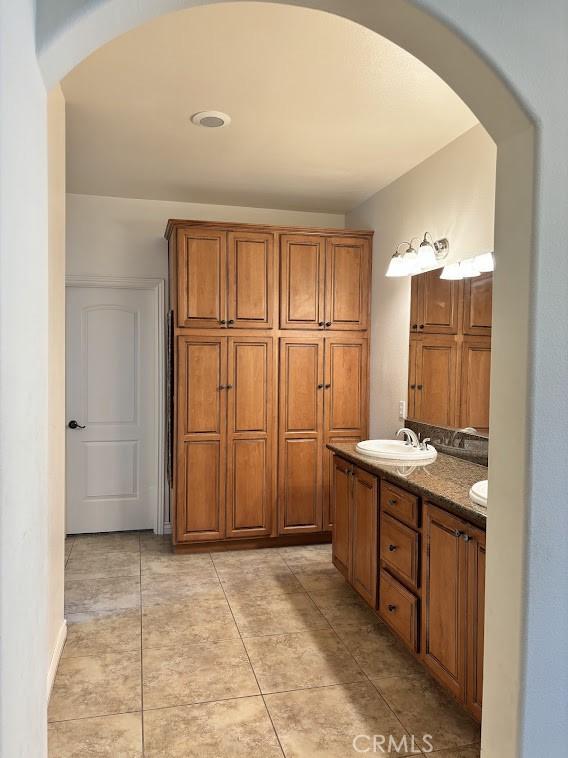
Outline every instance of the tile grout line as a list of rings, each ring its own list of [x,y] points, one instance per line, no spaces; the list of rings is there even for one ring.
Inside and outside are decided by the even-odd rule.
[[[245,643],[235,617],[229,600],[227,597],[225,590],[218,573],[213,557],[211,556],[215,572],[217,576],[226,601],[228,605],[240,639],[256,683],[267,715],[271,724],[275,736],[281,751],[283,758],[287,758],[285,753],[271,715],[266,703],[266,701],[258,680],[257,676]]]

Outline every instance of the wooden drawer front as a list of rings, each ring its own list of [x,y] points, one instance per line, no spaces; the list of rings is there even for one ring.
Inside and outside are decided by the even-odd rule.
[[[398,575],[414,587],[418,585],[419,534],[391,517],[384,512],[381,516],[380,559]]]
[[[418,599],[385,571],[381,569],[379,580],[380,585],[379,594],[380,599],[379,612],[384,621],[397,633],[413,652],[417,652],[418,648]]]
[[[383,511],[392,515],[397,519],[415,527],[419,526],[419,511],[418,498],[402,489],[381,479],[381,507]]]

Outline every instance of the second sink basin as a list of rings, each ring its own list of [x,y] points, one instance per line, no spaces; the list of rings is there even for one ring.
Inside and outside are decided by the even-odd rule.
[[[474,504],[482,506],[487,507],[488,480],[482,480],[475,483],[471,488],[469,494],[470,499]]]
[[[432,462],[436,459],[437,455],[436,449],[429,445],[423,450],[410,446],[401,440],[393,440],[385,439],[383,440],[368,440],[360,442],[356,445],[356,450],[363,454],[377,459],[416,462]]]

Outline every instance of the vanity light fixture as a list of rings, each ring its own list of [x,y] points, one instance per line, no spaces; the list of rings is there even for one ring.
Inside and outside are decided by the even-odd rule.
[[[441,274],[440,278],[446,280],[457,280],[479,276],[482,273],[494,271],[494,256],[492,252],[484,254],[446,265]]]
[[[491,252],[479,255],[475,259],[476,265],[478,269],[481,273],[494,271],[494,254]]]
[[[398,277],[411,276],[436,267],[442,261],[446,258],[449,252],[449,241],[445,238],[435,241],[430,233],[426,232],[421,242],[417,246],[415,242],[420,238],[414,238],[409,242],[403,242],[398,245],[385,274],[388,277]]]

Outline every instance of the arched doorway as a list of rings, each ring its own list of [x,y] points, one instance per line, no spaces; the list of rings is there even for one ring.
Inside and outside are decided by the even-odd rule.
[[[498,145],[497,209],[495,243],[499,262],[495,278],[494,357],[491,394],[492,402],[491,479],[493,512],[490,520],[486,644],[485,710],[483,743],[487,756],[516,756],[521,753],[514,735],[519,735],[520,683],[523,675],[523,570],[525,559],[526,539],[523,516],[527,511],[526,475],[527,471],[530,281],[533,204],[533,169],[534,127],[522,106],[491,66],[460,35],[422,7],[428,4],[433,12],[444,5],[443,1],[417,4],[399,0],[378,3],[371,0],[299,0],[289,3],[339,14],[383,35],[423,61],[441,76],[475,113]],[[151,0],[142,6],[123,0],[85,3],[82,15],[65,19],[58,28],[50,25],[49,2],[45,2],[43,29],[48,41],[40,47],[40,59],[48,86],[58,81],[95,48],[142,22],[174,10],[206,4],[217,0]],[[517,441],[513,450],[506,442],[513,437]]]

